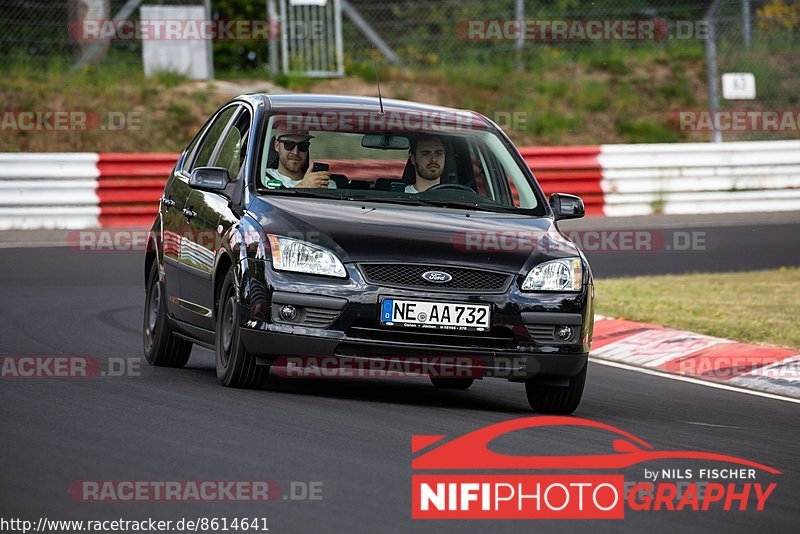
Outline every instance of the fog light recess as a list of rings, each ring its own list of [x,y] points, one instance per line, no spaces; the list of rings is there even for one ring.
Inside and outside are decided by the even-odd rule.
[[[566,341],[570,340],[573,336],[573,328],[569,326],[564,325],[557,327],[556,332],[557,337],[561,341]]]
[[[282,320],[289,321],[293,321],[297,319],[298,315],[298,311],[296,307],[292,305],[285,305],[280,308],[280,316]]]

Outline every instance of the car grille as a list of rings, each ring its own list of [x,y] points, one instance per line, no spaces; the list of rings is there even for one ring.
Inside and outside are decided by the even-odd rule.
[[[336,317],[340,314],[340,310],[334,310],[321,308],[305,307],[305,321],[301,324],[313,327],[328,327]]]
[[[446,291],[502,292],[506,289],[510,281],[511,276],[507,274],[483,270],[448,266],[444,267],[418,264],[361,264],[362,271],[369,284],[408,288],[433,288]],[[448,283],[433,283],[422,278],[422,274],[429,271],[443,271],[453,277]]]

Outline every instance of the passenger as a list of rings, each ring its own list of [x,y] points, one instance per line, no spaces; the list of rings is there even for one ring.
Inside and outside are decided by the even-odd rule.
[[[313,161],[309,161],[310,140],[314,138],[306,132],[283,132],[277,136],[274,147],[279,159],[278,169],[267,169],[266,173],[268,181],[266,185],[270,188],[278,188],[282,186],[288,188],[328,188],[335,189],[336,185],[328,171],[321,171],[313,172]]]
[[[445,151],[444,144],[439,136],[429,134],[425,134],[411,139],[410,160],[415,169],[415,184],[406,185],[404,193],[421,193],[432,187],[440,184],[441,177],[444,171],[445,159]]]

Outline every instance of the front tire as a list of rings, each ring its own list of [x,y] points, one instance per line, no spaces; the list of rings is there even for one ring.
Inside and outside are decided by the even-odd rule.
[[[175,336],[167,318],[167,314],[162,287],[158,279],[159,270],[157,260],[154,260],[147,279],[145,308],[143,330],[143,342],[145,359],[153,366],[171,367],[180,368],[186,364],[190,356],[193,344]]]
[[[236,292],[233,270],[229,270],[223,282],[218,303],[216,327],[216,355],[215,360],[217,377],[223,385],[230,387],[251,388],[260,386],[266,379],[269,373],[269,366],[261,366],[256,364],[254,356],[248,352],[241,341],[239,333],[239,304]]]
[[[573,413],[580,403],[583,394],[588,366],[588,362],[577,375],[570,378],[568,386],[560,386],[538,385],[531,379],[526,380],[525,385],[526,395],[531,409],[535,412],[542,413],[568,415]]]

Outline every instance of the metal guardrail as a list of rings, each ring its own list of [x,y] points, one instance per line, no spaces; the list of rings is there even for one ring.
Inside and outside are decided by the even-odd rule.
[[[577,194],[584,199],[589,215],[627,216],[661,213],[685,214],[760,211],[767,207],[771,210],[800,210],[800,141],[766,141],[720,144],[658,144],[533,148],[522,148],[520,152],[547,194],[558,192]],[[118,226],[149,226],[155,216],[166,179],[172,170],[178,154],[100,154],[88,153],[66,154],[12,154],[0,154],[0,229],[55,228],[84,228]],[[331,162],[332,168],[355,179],[362,178],[364,161],[356,166],[347,161]],[[397,174],[403,170],[394,162],[375,161],[374,166],[386,167],[388,175]]]
[[[598,159],[602,167],[603,178],[601,182],[604,201],[604,214],[612,216],[647,215],[655,213],[678,214],[713,213],[759,211],[767,207],[771,210],[800,210],[800,141],[761,141],[759,142],[668,144],[602,145]]]
[[[46,228],[83,228],[96,226],[100,208],[96,192],[99,173],[97,166],[98,155],[94,153],[48,153],[30,154],[6,153],[0,155],[0,230]]]

